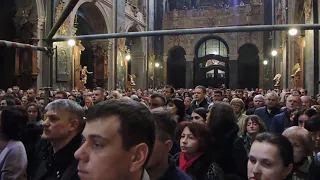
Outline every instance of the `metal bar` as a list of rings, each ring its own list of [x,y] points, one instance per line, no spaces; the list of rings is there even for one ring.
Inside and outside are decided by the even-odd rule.
[[[0,47],[16,48],[27,49],[33,50],[40,51],[48,53],[50,50],[50,48],[44,47],[35,46],[33,45],[20,43],[8,41],[2,40],[0,40]]]
[[[135,32],[116,33],[106,34],[97,34],[68,37],[62,37],[52,38],[53,42],[64,41],[72,39],[77,40],[82,40],[87,39],[85,40],[105,39],[118,38],[137,37],[158,36],[173,35],[196,34],[216,33],[239,32],[246,32],[269,31],[277,31],[288,30],[293,27],[302,30],[309,30],[320,29],[320,24],[283,24],[279,25],[265,25],[243,26],[233,26],[225,27],[203,28],[186,29],[164,30],[153,31]]]
[[[60,27],[65,21],[72,11],[76,5],[79,1],[80,0],[70,0],[68,4],[65,8],[61,15],[50,31],[46,39],[49,41],[51,40],[56,33]]]

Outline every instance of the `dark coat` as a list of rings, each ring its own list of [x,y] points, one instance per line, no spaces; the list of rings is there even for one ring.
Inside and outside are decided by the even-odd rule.
[[[189,168],[187,168],[186,172],[192,179],[193,180],[224,180],[223,172],[221,168],[214,162],[213,163],[212,155],[210,154],[204,154],[198,158]],[[178,165],[179,167],[180,153],[177,153],[174,157],[174,159],[176,163],[177,167]]]
[[[170,158],[169,164],[165,172],[164,173],[158,180],[191,180],[191,178],[184,172],[179,168],[177,167],[175,162],[173,158]]]
[[[35,160],[32,166],[32,171],[30,177],[31,180],[52,180],[56,179],[63,180],[79,180],[77,168],[79,162],[74,158],[74,154],[76,150],[80,147],[82,142],[82,137],[80,133],[71,140],[69,144],[68,144],[57,152],[53,154],[53,149],[50,143],[43,140],[39,141],[38,147],[42,147],[40,151],[35,155]]]
[[[281,112],[280,108],[276,108],[272,109],[270,113],[269,114],[268,110],[266,106],[265,107],[261,107],[256,109],[254,113],[254,114],[258,116],[262,119],[266,126],[267,130],[270,130],[271,128],[272,118],[273,120],[274,116],[280,113],[281,113]]]
[[[277,133],[282,134],[285,129],[291,126],[290,117],[289,119],[289,114],[286,110],[285,112],[283,112],[279,114],[278,114],[273,118],[270,129],[271,129],[272,132],[276,132]]]
[[[207,99],[204,99],[201,103],[197,105],[195,99],[193,102],[192,100],[191,107],[191,111],[195,111],[194,110],[201,107],[205,109],[208,109],[209,105],[209,101],[208,103]]]
[[[244,142],[242,138],[240,138],[237,134],[239,130],[238,124],[234,123],[229,125],[227,129],[225,127],[224,132],[224,134],[223,139],[215,140],[215,141],[213,145],[213,150],[214,158],[218,164],[223,170],[225,174],[225,180],[226,180],[230,179],[227,177],[237,177],[240,179],[246,180],[247,178],[247,165],[248,159],[247,152],[244,146]]]

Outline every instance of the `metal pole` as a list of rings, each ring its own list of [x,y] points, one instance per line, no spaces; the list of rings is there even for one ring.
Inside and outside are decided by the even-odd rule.
[[[8,41],[2,40],[0,40],[0,47],[17,48],[25,49],[29,49],[33,50],[40,51],[47,53],[50,51],[50,48],[44,47],[35,46],[33,45],[20,43]]]
[[[137,32],[114,33],[110,34],[97,34],[77,36],[66,37],[62,37],[52,38],[53,42],[66,41],[70,39],[81,40],[109,39],[114,38],[140,37],[155,36],[175,35],[196,34],[218,33],[237,32],[246,32],[269,31],[279,31],[288,30],[293,27],[302,30],[316,30],[320,29],[320,24],[284,24],[279,25],[265,25],[243,26],[233,26],[225,27],[203,28],[186,29],[166,30],[151,31]]]
[[[49,41],[51,40],[56,33],[60,27],[65,21],[72,11],[76,5],[79,1],[80,0],[70,0],[68,4],[65,8],[61,15],[48,34],[47,39]]]

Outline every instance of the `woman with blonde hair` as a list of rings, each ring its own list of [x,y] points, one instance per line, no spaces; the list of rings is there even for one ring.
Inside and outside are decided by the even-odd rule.
[[[292,178],[293,179],[307,180],[309,177],[309,169],[311,162],[311,161],[308,156],[311,156],[313,151],[312,146],[312,141],[308,131],[305,128],[297,126],[292,126],[284,131],[282,135],[289,139],[293,147],[294,153],[294,158]]]

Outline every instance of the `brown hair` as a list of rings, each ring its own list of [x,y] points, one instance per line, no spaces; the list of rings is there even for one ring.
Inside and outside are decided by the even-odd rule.
[[[188,127],[190,131],[198,141],[199,143],[198,152],[205,152],[210,151],[210,148],[212,144],[212,140],[210,130],[207,124],[199,122],[191,121],[185,121],[180,124],[181,125],[179,129],[179,139],[181,139],[181,135],[183,131],[186,127]]]
[[[248,122],[250,120],[253,122],[258,124],[260,131],[259,133],[266,132],[267,130],[266,126],[265,124],[259,116],[255,115],[250,115],[246,118],[244,126],[245,128],[243,128],[243,134],[244,136],[247,132],[247,128]]]

